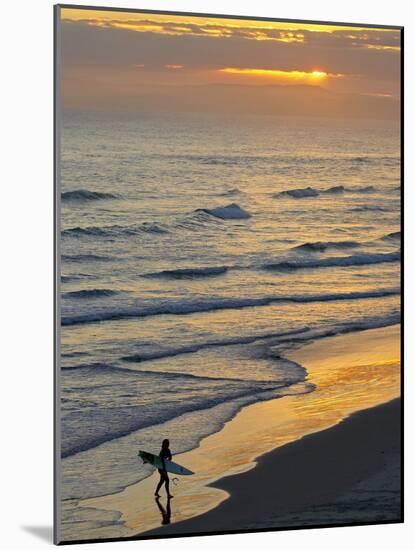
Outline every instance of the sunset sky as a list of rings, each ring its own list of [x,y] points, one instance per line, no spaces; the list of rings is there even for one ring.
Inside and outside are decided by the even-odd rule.
[[[366,28],[264,21],[150,14],[144,13],[69,9],[61,9],[62,29],[62,95],[64,108],[81,110],[148,111],[226,111],[255,113],[384,118],[397,118],[399,114],[400,56],[400,31],[392,29]]]

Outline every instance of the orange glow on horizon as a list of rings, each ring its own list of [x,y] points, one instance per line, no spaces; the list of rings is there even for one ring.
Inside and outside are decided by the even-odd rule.
[[[368,49],[383,51],[394,51],[399,52],[401,48],[399,47],[401,46],[382,45],[376,44],[368,44],[364,46],[364,47]]]
[[[219,69],[219,72],[230,74],[258,77],[265,77],[288,82],[314,84],[319,83],[329,78],[337,78],[345,76],[339,73],[331,73],[320,70],[305,71],[293,70],[291,71],[275,69],[238,68],[232,67],[221,69]]]

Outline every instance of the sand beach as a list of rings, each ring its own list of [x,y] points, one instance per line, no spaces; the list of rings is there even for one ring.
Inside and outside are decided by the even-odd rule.
[[[188,535],[202,532],[233,531],[240,525],[247,529],[285,528],[305,525],[364,523],[383,521],[401,521],[400,496],[400,338],[399,325],[387,327],[328,337],[304,344],[299,342],[285,355],[304,366],[308,373],[307,381],[316,388],[307,394],[294,395],[254,404],[243,409],[220,431],[204,439],[198,448],[173,458],[197,473],[193,477],[183,478],[173,488],[175,496],[168,510],[166,497],[162,498],[158,506],[152,492],[157,480],[157,473],[118,493],[80,502],[78,506],[118,513],[120,533],[127,537]]]

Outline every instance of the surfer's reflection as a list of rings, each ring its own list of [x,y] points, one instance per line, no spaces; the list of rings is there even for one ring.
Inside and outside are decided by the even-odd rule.
[[[165,509],[161,502],[159,498],[156,498],[155,500],[158,507],[161,513],[162,519],[162,525],[166,525],[170,523],[171,517],[171,499],[168,499],[166,508]]]

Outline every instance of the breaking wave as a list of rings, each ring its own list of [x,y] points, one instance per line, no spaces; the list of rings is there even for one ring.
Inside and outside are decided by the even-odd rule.
[[[359,254],[343,257],[334,257],[319,259],[297,259],[286,260],[278,262],[266,264],[263,267],[268,270],[276,271],[280,271],[304,269],[314,268],[335,267],[342,267],[368,265],[400,261],[400,252],[370,254]]]
[[[224,219],[247,219],[251,217],[251,214],[235,203],[232,203],[226,206],[209,209],[207,208],[197,209],[196,212],[204,212],[208,214],[217,218]]]
[[[239,309],[269,305],[278,302],[310,303],[317,302],[324,302],[340,300],[353,300],[371,298],[377,298],[401,294],[399,288],[386,288],[382,289],[353,292],[321,294],[275,295],[253,298],[214,298],[197,300],[161,302],[153,305],[131,306],[123,308],[98,311],[77,315],[62,317],[62,326],[76,325],[107,321],[112,321],[133,318],[140,318],[161,315],[183,315],[229,309]]]

